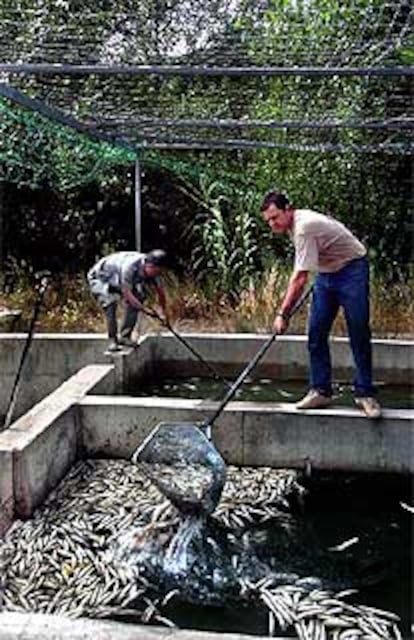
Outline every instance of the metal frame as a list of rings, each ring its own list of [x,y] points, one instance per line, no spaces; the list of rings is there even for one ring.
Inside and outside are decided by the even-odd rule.
[[[7,73],[31,75],[124,75],[136,76],[143,75],[186,76],[213,76],[230,77],[253,76],[300,76],[315,77],[338,76],[357,76],[361,77],[374,76],[379,77],[402,76],[414,76],[414,67],[401,66],[397,67],[287,67],[265,66],[246,66],[242,67],[220,66],[156,65],[107,65],[43,63],[0,63],[0,73]]]
[[[71,128],[84,134],[91,136],[99,141],[122,147],[134,153],[138,152],[135,148],[123,141],[119,141],[115,136],[98,131],[94,126],[87,125],[55,108],[49,106],[45,103],[39,100],[31,98],[19,90],[4,83],[0,83],[0,95],[34,112],[36,112],[57,123]]]
[[[135,194],[135,234],[137,251],[141,249],[141,176],[138,155],[140,150],[228,150],[283,149],[295,151],[316,151],[344,153],[348,151],[367,153],[375,152],[408,154],[413,152],[413,144],[394,142],[371,145],[321,143],[317,144],[283,143],[241,139],[203,139],[190,141],[184,136],[158,136],[147,132],[142,142],[130,143],[124,131],[121,135],[107,133],[101,129],[138,126],[181,127],[225,129],[337,129],[341,128],[358,129],[388,129],[396,131],[404,129],[413,130],[414,124],[412,119],[398,119],[382,122],[369,121],[365,122],[348,121],[344,122],[327,121],[323,122],[267,121],[243,121],[231,119],[218,120],[200,119],[162,119],[131,121],[96,119],[85,124],[38,99],[34,99],[8,84],[0,83],[0,95],[57,123],[71,128],[100,141],[123,148],[135,154],[134,180]],[[299,76],[307,77],[414,77],[414,67],[287,67],[265,66],[233,67],[173,65],[111,65],[31,63],[0,63],[0,73],[12,75],[16,74],[28,76],[67,75],[144,76],[152,75],[161,76],[213,77],[266,77]]]

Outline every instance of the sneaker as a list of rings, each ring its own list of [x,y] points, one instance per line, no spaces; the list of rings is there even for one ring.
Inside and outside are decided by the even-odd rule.
[[[107,352],[112,353],[118,352],[121,351],[121,347],[119,345],[117,341],[113,340],[109,343],[108,349],[107,347]]]
[[[136,348],[138,345],[138,343],[134,340],[129,337],[120,337],[118,341],[118,344],[123,346],[126,347]]]
[[[332,401],[331,397],[323,395],[319,391],[315,389],[311,389],[303,399],[296,403],[296,409],[308,409],[325,408],[331,405]]]
[[[376,398],[372,397],[355,397],[355,401],[356,405],[362,409],[366,416],[373,419],[377,419],[381,417],[381,407]]]

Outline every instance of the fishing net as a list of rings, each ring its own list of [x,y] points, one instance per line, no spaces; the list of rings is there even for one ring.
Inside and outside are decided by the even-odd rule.
[[[200,428],[191,423],[161,423],[149,436],[133,455],[133,461],[138,464],[142,470],[172,502],[180,511],[184,512],[209,514],[213,512],[219,501],[226,477],[226,467],[224,461],[219,453]]]

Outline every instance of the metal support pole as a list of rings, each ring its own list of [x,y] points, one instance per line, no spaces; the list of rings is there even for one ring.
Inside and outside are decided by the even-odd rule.
[[[137,251],[141,251],[141,183],[140,164],[138,158],[135,162],[135,242]]]
[[[0,271],[3,271],[5,252],[5,240],[4,236],[5,230],[5,225],[4,196],[4,191],[5,185],[4,181],[0,178]],[[0,285],[5,284],[0,281]]]

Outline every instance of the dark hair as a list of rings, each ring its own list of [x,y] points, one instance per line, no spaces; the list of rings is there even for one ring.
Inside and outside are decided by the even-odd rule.
[[[167,255],[165,251],[159,249],[155,249],[146,254],[145,262],[158,267],[165,267],[167,263]]]
[[[270,192],[266,194],[261,207],[261,212],[265,211],[272,203],[279,209],[284,210],[290,205],[289,200],[285,194],[277,192]]]

